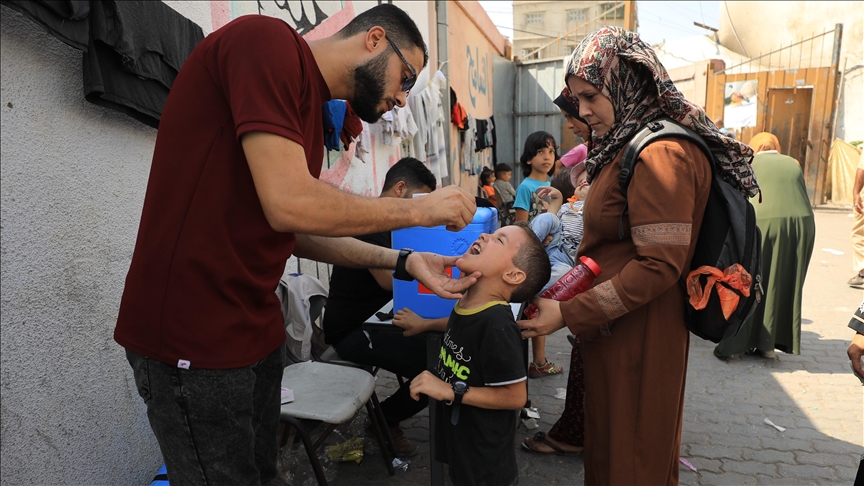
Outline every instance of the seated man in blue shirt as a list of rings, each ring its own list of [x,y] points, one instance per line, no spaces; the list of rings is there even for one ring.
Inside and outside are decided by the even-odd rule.
[[[396,393],[382,402],[381,407],[400,457],[410,457],[417,453],[417,446],[405,436],[399,423],[423,410],[427,404],[425,398],[419,402],[410,398],[410,380],[426,369],[426,344],[423,336],[414,335],[409,337],[396,333],[366,333],[360,328],[364,322],[393,298],[392,270],[383,269],[369,269],[334,266],[330,282],[330,289],[323,321],[325,342],[332,345],[342,359],[366,365],[379,367],[409,379]],[[407,157],[397,162],[387,172],[380,197],[411,198],[416,194],[431,192],[436,186],[436,178],[418,159]],[[387,248],[391,248],[391,232],[381,232],[355,237],[363,241]]]

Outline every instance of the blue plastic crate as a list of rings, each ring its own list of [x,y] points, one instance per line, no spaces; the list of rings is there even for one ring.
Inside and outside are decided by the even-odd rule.
[[[498,211],[494,208],[477,208],[473,221],[459,232],[447,231],[444,226],[428,228],[422,227],[415,227],[392,231],[392,249],[411,248],[416,251],[431,252],[447,256],[455,256],[464,254],[481,233],[493,233],[498,227]],[[420,316],[426,318],[437,318],[449,316],[455,304],[455,300],[448,300],[437,296],[416,281],[408,282],[394,279],[394,310],[408,308]],[[458,279],[459,271],[455,266],[452,270],[452,276]]]

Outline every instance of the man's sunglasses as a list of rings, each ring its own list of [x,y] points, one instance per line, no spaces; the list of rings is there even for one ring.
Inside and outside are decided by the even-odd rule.
[[[385,37],[391,46],[398,56],[409,70],[412,76],[403,79],[403,83],[401,89],[407,93],[412,89],[415,84],[417,80],[417,74],[415,70],[407,61],[401,52],[398,48],[392,41],[389,37]]]

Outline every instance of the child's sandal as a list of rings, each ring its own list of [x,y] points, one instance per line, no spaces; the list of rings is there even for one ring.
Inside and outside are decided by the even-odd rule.
[[[539,366],[532,362],[528,365],[528,378],[539,378],[554,375],[563,372],[563,367],[555,365],[547,360],[543,365]]]

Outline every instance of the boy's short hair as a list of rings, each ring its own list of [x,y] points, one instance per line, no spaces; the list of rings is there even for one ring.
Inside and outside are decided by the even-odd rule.
[[[415,190],[425,187],[435,190],[437,183],[435,176],[431,172],[422,162],[415,158],[410,157],[406,157],[401,159],[389,169],[386,175],[382,191],[387,191],[397,184],[398,182],[403,181],[410,189]]]
[[[560,191],[565,201],[573,196],[575,192],[575,188],[571,180],[572,167],[565,167],[556,174],[552,179],[550,185],[554,188]]]
[[[551,263],[544,247],[539,239],[528,224],[524,222],[519,222],[512,224],[523,230],[529,239],[521,245],[513,259],[513,264],[526,274],[526,279],[517,287],[513,291],[510,297],[509,302],[524,302],[529,300],[537,294],[549,280],[551,276]]]
[[[497,179],[498,176],[499,178],[499,174],[508,172],[512,172],[512,169],[510,165],[505,163],[500,163],[496,165],[495,164],[494,171]]]
[[[532,171],[532,166],[527,163],[534,158],[541,149],[551,146],[555,154],[555,160],[558,160],[558,147],[554,136],[547,132],[543,131],[538,131],[530,134],[527,138],[524,145],[523,152],[520,158],[520,165],[525,178],[529,177]],[[550,174],[554,170],[554,166],[550,170]]]
[[[367,31],[376,26],[383,28],[390,39],[400,50],[416,47],[423,52],[423,66],[417,70],[418,74],[428,63],[428,52],[426,44],[415,22],[400,8],[391,4],[380,4],[361,13],[355,17],[336,34],[342,38],[347,38],[359,33]]]

